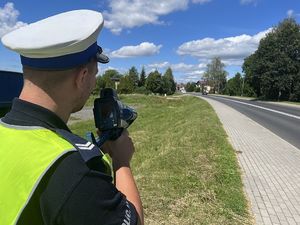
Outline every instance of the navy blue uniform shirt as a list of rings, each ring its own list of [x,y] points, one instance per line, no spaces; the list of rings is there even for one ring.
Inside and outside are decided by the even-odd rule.
[[[137,225],[137,213],[133,205],[127,201],[124,195],[116,189],[112,182],[112,178],[103,172],[103,164],[100,158],[96,158],[87,166],[82,159],[78,152],[71,152],[59,158],[43,177],[28,204],[21,215],[18,225],[114,225],[120,225],[124,224],[129,225]],[[65,123],[56,115],[52,112],[40,106],[18,99],[14,99],[12,109],[1,121],[10,125],[27,126],[38,126],[50,129],[63,129],[71,132]]]

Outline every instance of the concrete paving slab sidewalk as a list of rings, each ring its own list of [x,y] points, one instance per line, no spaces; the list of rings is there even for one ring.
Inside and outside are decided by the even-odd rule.
[[[250,202],[252,211],[256,221],[256,224],[261,225],[277,224],[288,225],[300,224],[300,150],[279,137],[270,131],[239,112],[217,101],[206,98],[202,98],[210,103],[219,117],[228,135],[230,142],[237,152],[237,155],[241,169],[245,192]]]

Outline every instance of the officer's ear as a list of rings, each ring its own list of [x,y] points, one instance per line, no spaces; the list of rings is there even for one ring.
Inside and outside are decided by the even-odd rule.
[[[76,69],[75,84],[75,86],[79,89],[85,89],[86,85],[86,83],[88,79],[89,70],[87,66],[85,65],[86,66],[81,66],[81,67]]]

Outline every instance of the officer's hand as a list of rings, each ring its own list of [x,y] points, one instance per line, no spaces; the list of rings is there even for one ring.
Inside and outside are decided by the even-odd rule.
[[[104,152],[109,154],[113,161],[113,165],[115,171],[116,170],[123,166],[128,167],[130,167],[130,162],[132,158],[134,151],[134,146],[132,141],[127,130],[125,128],[121,135],[117,140],[113,141],[106,141],[101,148]]]

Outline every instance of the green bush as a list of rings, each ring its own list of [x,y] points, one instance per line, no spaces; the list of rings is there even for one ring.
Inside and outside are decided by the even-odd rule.
[[[142,87],[136,87],[134,91],[135,93],[148,95],[152,93],[150,90],[146,89],[146,87],[144,86],[140,86]]]

